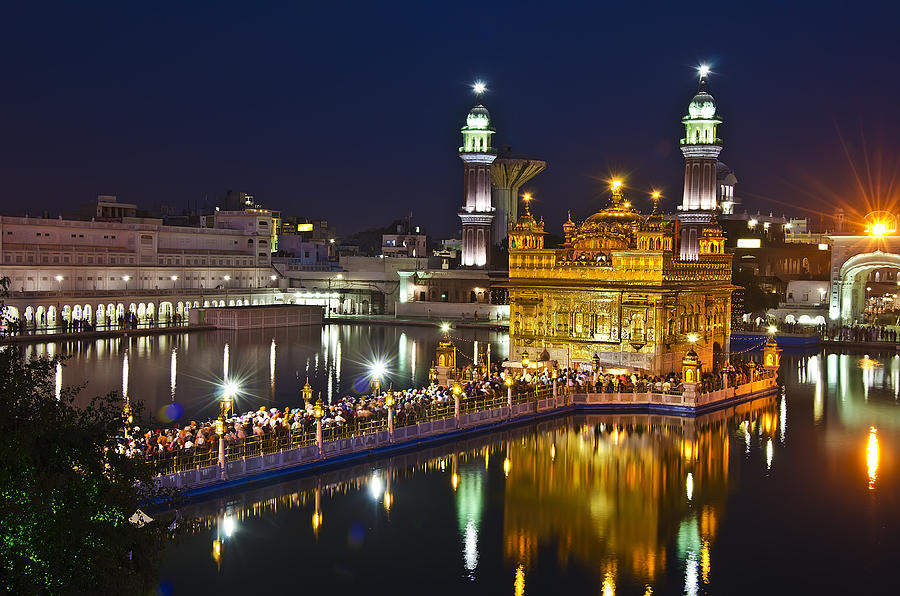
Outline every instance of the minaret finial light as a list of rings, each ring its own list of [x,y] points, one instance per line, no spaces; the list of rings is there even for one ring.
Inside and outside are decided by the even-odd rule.
[[[482,94],[483,95],[486,90],[486,86],[484,82],[480,81],[476,81],[473,85],[473,90],[476,96],[479,100]]]
[[[698,69],[699,75],[701,79],[706,78],[710,72],[710,67],[707,65],[703,64],[698,67]]]

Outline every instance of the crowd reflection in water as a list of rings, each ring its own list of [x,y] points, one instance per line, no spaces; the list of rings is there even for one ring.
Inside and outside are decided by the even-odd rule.
[[[477,580],[480,552],[496,546],[483,543],[482,522],[490,482],[503,482],[503,557],[508,565],[514,594],[524,594],[530,569],[538,568],[538,545],[555,544],[557,559],[592,573],[602,593],[613,594],[618,588],[653,593],[671,565],[680,568],[686,594],[699,594],[710,581],[712,547],[729,488],[730,441],[754,436],[760,448],[777,438],[781,424],[779,403],[783,398],[769,397],[691,419],[654,415],[578,415],[379,461],[373,473],[371,463],[291,481],[278,486],[250,491],[223,500],[197,504],[182,512],[185,518],[200,518],[199,530],[212,532],[214,560],[221,565],[237,529],[243,519],[284,508],[307,508],[311,533],[327,532],[329,499],[338,493],[367,492],[386,511],[412,503],[402,496],[404,484],[418,474],[447,476],[447,490],[454,491],[462,577]],[[677,562],[667,559],[675,551]]]

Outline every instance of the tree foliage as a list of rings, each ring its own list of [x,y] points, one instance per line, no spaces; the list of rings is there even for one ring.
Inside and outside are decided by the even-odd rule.
[[[18,347],[4,346],[0,353],[0,468],[0,590],[20,594],[68,594],[79,593],[104,594],[147,593],[155,583],[159,556],[167,539],[166,527],[157,520],[139,527],[128,520],[138,509],[171,497],[155,489],[147,466],[115,453],[115,437],[123,432],[122,399],[114,393],[93,399],[85,409],[73,404],[79,388],[64,388],[58,401],[55,394],[55,373],[59,358],[24,359]]]

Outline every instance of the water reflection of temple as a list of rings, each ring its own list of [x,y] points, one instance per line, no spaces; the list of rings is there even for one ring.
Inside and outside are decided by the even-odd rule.
[[[667,567],[667,546],[675,543],[678,559],[686,563],[685,588],[709,580],[710,548],[729,486],[729,435],[741,428],[771,438],[779,426],[775,398],[770,397],[694,419],[660,416],[610,415],[575,416],[564,426],[548,426],[509,444],[510,471],[505,492],[504,523],[504,555],[511,564],[527,569],[537,563],[538,546],[554,545],[561,566],[574,562],[594,571],[604,591],[615,586],[618,574],[626,573],[638,584],[652,586]]]
[[[684,565],[684,581],[689,593],[709,579],[711,544],[715,538],[729,484],[730,437],[738,441],[737,456],[751,435],[768,444],[779,433],[780,421],[776,398],[770,397],[692,419],[654,415],[588,415],[552,420],[530,427],[522,427],[384,459],[279,483],[191,505],[183,511],[182,518],[198,520],[197,531],[210,533],[213,560],[224,567],[247,518],[274,514],[283,509],[304,509],[306,543],[311,547],[344,512],[335,503],[337,495],[364,492],[386,515],[412,505],[407,485],[415,476],[442,476],[453,495],[461,569],[464,576],[475,581],[481,573],[481,554],[494,546],[483,541],[482,528],[489,495],[503,490],[504,514],[503,555],[514,571],[514,590],[525,590],[529,571],[538,561],[538,545],[551,546],[562,564],[577,563],[594,572],[603,593],[610,593],[625,576],[642,585],[653,586],[670,565]]]

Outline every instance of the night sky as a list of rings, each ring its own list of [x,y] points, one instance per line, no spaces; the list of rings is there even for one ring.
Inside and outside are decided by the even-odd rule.
[[[528,185],[552,232],[558,232],[568,207],[580,219],[605,205],[603,180],[615,173],[627,175],[628,195],[642,208],[651,185],[662,188],[669,211],[680,201],[683,165],[677,142],[683,131],[680,121],[697,86],[695,65],[707,61],[713,69],[709,84],[722,116],[723,159],[739,178],[737,192],[749,209],[803,215],[844,203],[865,212],[870,204],[891,203],[897,193],[891,182],[900,150],[898,8],[882,3],[660,3],[543,3],[456,2],[441,8],[432,2],[212,3],[8,3],[2,11],[0,123],[2,212],[55,215],[104,192],[147,209],[163,201],[182,207],[206,197],[213,203],[228,189],[251,191],[263,205],[294,215],[328,218],[344,235],[414,213],[414,220],[438,237],[455,233],[462,196],[462,165],[457,155],[461,126],[473,102],[470,82],[483,78],[489,90],[484,99],[496,128],[495,142],[548,161],[548,169]]]

